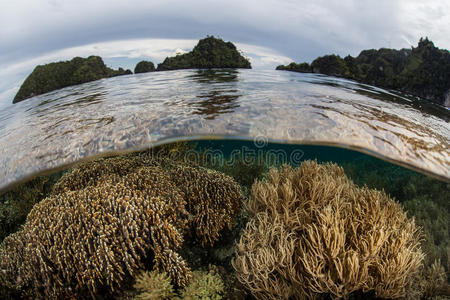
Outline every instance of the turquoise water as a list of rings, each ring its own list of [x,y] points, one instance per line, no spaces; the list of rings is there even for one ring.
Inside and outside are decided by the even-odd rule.
[[[221,168],[227,164],[232,168],[237,161],[246,156],[245,165],[265,165],[269,167],[279,167],[284,164],[288,164],[297,167],[303,162],[309,160],[315,160],[320,163],[335,163],[343,167],[350,178],[361,186],[366,185],[372,188],[382,189],[399,201],[407,201],[408,196],[399,191],[406,181],[416,181],[421,182],[432,181],[439,185],[442,195],[450,196],[450,184],[435,179],[420,173],[357,151],[335,147],[314,145],[296,145],[273,143],[269,143],[264,140],[254,142],[231,140],[202,140],[190,142],[198,151],[205,151],[217,160],[209,161],[209,167]]]

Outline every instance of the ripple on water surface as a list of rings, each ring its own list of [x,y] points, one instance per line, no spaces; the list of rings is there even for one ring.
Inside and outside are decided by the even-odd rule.
[[[443,108],[378,88],[328,76],[277,71],[237,70],[183,70],[177,71],[157,72],[104,79],[44,94],[8,107],[0,112],[0,189],[39,172],[69,164],[90,156],[109,152],[142,149],[150,145],[179,138],[200,137],[237,137],[249,139],[263,137],[268,140],[291,143],[333,145],[361,150],[446,179],[450,179],[449,112]]]

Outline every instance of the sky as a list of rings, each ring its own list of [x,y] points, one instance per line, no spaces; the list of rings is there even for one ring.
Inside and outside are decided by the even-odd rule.
[[[159,63],[166,57],[191,50],[198,40],[210,34],[234,43],[250,60],[254,69],[273,69],[276,65],[292,62],[310,62],[318,56],[334,53],[343,56],[349,55],[357,56],[361,50],[384,47],[395,48],[409,48],[416,45],[419,39],[426,36],[440,48],[450,49],[450,1],[446,0],[278,0],[229,0],[225,1],[171,0],[19,0],[11,1],[1,0],[0,25],[0,108],[10,104],[19,87],[36,65],[70,59],[75,56],[100,55],[108,66],[133,69],[137,62],[144,59]]]

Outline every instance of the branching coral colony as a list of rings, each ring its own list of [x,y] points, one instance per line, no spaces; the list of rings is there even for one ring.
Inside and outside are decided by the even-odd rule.
[[[193,271],[178,252],[187,235],[203,245],[212,245],[219,239],[222,229],[232,226],[233,217],[240,209],[242,197],[239,185],[229,177],[219,172],[188,164],[168,156],[175,149],[162,147],[157,154],[148,152],[98,160],[81,164],[59,179],[49,196],[33,207],[23,228],[6,238],[0,246],[0,290],[8,290],[19,296],[30,298],[85,298],[116,291],[136,280],[135,285],[140,299],[220,299],[225,291],[220,276]],[[264,180],[255,182],[247,207],[250,219],[242,234],[233,263],[238,278],[257,299],[306,299],[324,295],[339,298],[367,292],[383,298],[428,298],[447,293],[448,287],[445,271],[438,259],[427,269],[421,267],[424,256],[419,246],[421,233],[412,220],[407,218],[400,205],[381,192],[356,186],[337,165],[307,161],[295,169],[288,166],[270,170]],[[151,270],[141,272],[148,259],[152,260]]]
[[[136,155],[114,158],[102,159],[80,165],[62,177],[54,187],[53,194],[36,205],[29,214],[22,229],[6,238],[0,246],[0,266],[3,271],[0,277],[0,284],[6,287],[29,292],[26,296],[44,298],[79,297],[93,296],[100,289],[112,292],[118,288],[127,277],[135,276],[147,256],[153,257],[154,270],[165,272],[176,286],[185,286],[192,276],[189,266],[177,252],[183,242],[184,235],[189,233],[199,238],[203,243],[212,245],[219,237],[219,233],[225,226],[231,226],[231,218],[239,210],[242,199],[240,188],[231,178],[221,173],[198,167],[183,165],[174,166],[154,159],[149,155]]]
[[[267,180],[256,182],[252,188],[252,196],[247,206],[250,216],[250,220],[245,229],[237,246],[236,257],[233,262],[238,278],[258,299],[311,299],[321,294],[329,294],[334,298],[347,297],[353,292],[374,292],[377,297],[388,298],[404,297],[411,282],[418,275],[424,256],[419,246],[421,233],[412,220],[407,218],[400,205],[381,192],[358,187],[344,175],[343,169],[334,164],[319,164],[307,160],[299,167],[294,169],[286,165],[279,170],[273,169],[268,173]]]

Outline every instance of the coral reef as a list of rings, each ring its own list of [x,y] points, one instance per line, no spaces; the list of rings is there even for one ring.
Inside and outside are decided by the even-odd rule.
[[[193,233],[205,243],[213,244],[223,227],[232,225],[231,217],[238,212],[242,198],[239,187],[231,178],[220,173],[167,160],[154,160],[151,151],[140,154],[101,159],[81,164],[62,177],[54,187],[51,195],[34,206],[21,230],[5,239],[0,246],[0,266],[3,272],[0,284],[17,289],[32,289],[32,297],[58,298],[69,295],[84,296],[94,296],[99,289],[105,289],[112,293],[120,287],[125,279],[134,276],[149,254],[153,261],[153,269],[162,272],[166,272],[176,286],[186,286],[191,276],[190,268],[177,252],[183,242],[183,235]]]
[[[439,260],[448,273],[450,269],[450,213],[448,209],[433,200],[422,197],[418,197],[402,203],[408,214],[416,219],[418,225],[422,227],[425,234],[424,238],[421,243],[424,253],[426,253],[425,262],[425,266],[430,266],[437,260]]]
[[[158,271],[154,271],[148,272],[149,271],[144,271],[136,278],[136,282],[134,286],[140,293],[136,297],[136,299],[143,300],[172,299],[175,295],[174,289],[171,283],[171,279],[165,272],[159,273]]]
[[[443,295],[450,296],[450,288],[447,282],[447,277],[444,269],[441,264],[440,260],[436,260],[425,272],[427,273],[422,277],[426,279],[425,283],[424,292],[425,299],[429,299],[438,295]]]
[[[221,300],[224,289],[224,285],[220,276],[211,271],[201,271],[197,270],[193,272],[193,276],[189,283],[186,287],[179,291],[179,296],[174,292],[174,288],[171,283],[170,278],[166,273],[160,273],[156,271],[149,272],[147,271],[141,273],[136,280],[135,288],[140,292],[137,294],[136,299],[148,300],[157,299],[174,299],[197,300]]]
[[[423,253],[419,246],[421,233],[412,220],[408,219],[401,206],[382,192],[358,187],[345,176],[343,169],[334,164],[318,164],[312,161],[304,161],[299,168],[284,166],[279,170],[271,169],[265,181],[256,182],[252,188],[252,196],[247,205],[250,216],[250,220],[245,229],[237,246],[236,257],[233,262],[238,278],[256,297],[261,299],[290,298],[300,299],[314,298],[322,294],[329,294],[334,298],[347,297],[354,292],[374,292],[378,298],[397,298],[405,296],[408,284],[419,273],[423,258]]]
[[[190,225],[197,237],[201,239],[203,245],[208,244],[212,246],[217,239],[220,231],[226,227],[231,229],[232,225],[232,217],[238,212],[242,198],[239,186],[234,183],[230,177],[219,172],[203,168],[196,168],[186,165],[178,164],[171,167],[168,171],[172,180],[182,192],[187,200],[187,210],[192,217],[190,221]]]
[[[8,235],[18,230],[25,220],[27,215],[34,205],[46,197],[50,192],[51,186],[54,182],[56,176],[42,176],[35,178],[23,185],[16,187],[0,196],[0,242]]]
[[[70,288],[77,294],[86,289],[93,295],[103,282],[112,290],[119,286],[125,274],[133,275],[138,268],[142,266],[142,260],[150,247],[155,254],[155,261],[159,268],[168,271],[176,268],[178,284],[186,283],[190,274],[184,262],[166,254],[167,249],[177,249],[182,243],[181,231],[184,225],[182,218],[185,204],[181,194],[177,192],[176,188],[164,175],[160,168],[140,168],[135,172],[122,177],[112,174],[100,179],[99,184],[75,191],[70,191],[47,198],[36,205],[30,213],[22,230],[4,240],[2,247],[8,255],[2,258],[2,267],[13,281],[34,289],[34,294],[59,297],[63,290]],[[74,286],[66,285],[74,281]]]
[[[208,272],[204,271],[193,271],[193,277],[189,285],[184,288],[181,293],[181,299],[192,300],[205,300],[209,299],[214,300],[218,300],[222,299],[222,295],[224,290],[224,285],[220,276],[215,274],[211,271]]]
[[[263,175],[269,170],[269,166],[267,162],[270,160],[266,157],[246,157],[241,154],[239,156],[230,158],[227,160],[219,170],[220,171],[232,177],[243,187],[245,192],[249,193],[251,187],[255,180],[262,179]],[[272,162],[271,165],[276,163]]]
[[[421,248],[426,255],[424,261],[425,269],[436,268],[432,266],[438,261],[447,274],[450,270],[450,201],[450,183],[441,181],[407,169],[370,157],[365,157],[360,159],[355,160],[351,163],[344,164],[345,173],[356,183],[361,186],[366,185],[370,188],[375,188],[384,191],[402,204],[409,217],[414,217],[416,224],[423,228],[424,236],[421,242]],[[422,279],[426,284],[429,280],[428,271],[423,274]],[[449,277],[445,283],[448,284]]]

